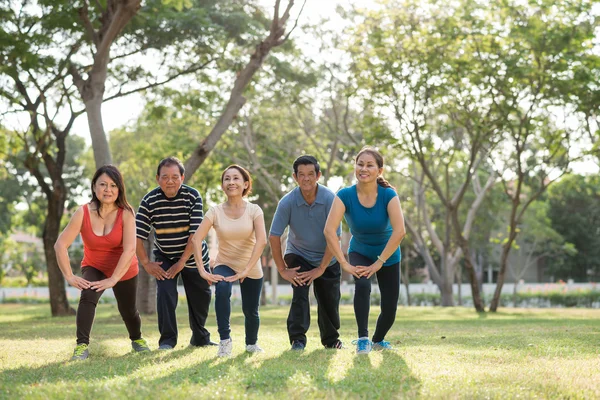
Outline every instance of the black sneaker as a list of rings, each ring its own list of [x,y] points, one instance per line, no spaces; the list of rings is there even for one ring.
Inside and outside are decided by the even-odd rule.
[[[342,341],[338,339],[333,344],[325,346],[326,349],[343,349],[343,343]]]
[[[305,348],[305,344],[302,342],[297,340],[292,343],[291,350],[296,351],[303,351]]]
[[[213,346],[217,346],[220,344],[210,341],[209,342],[201,345],[195,345],[190,343],[189,347],[196,348],[200,348]]]

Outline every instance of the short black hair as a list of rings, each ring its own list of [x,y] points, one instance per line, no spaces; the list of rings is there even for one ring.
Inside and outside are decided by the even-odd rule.
[[[293,164],[294,175],[295,173],[297,176],[298,170],[298,166],[301,165],[314,165],[315,167],[315,172],[318,174],[320,171],[320,167],[319,163],[315,157],[311,155],[302,155],[295,160]]]
[[[183,164],[178,158],[171,156],[161,160],[158,166],[156,175],[159,177],[161,168],[167,166],[177,165],[182,176],[185,174],[185,169]]]

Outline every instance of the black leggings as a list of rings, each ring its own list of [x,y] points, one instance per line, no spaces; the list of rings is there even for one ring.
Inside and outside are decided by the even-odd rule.
[[[377,320],[375,333],[372,338],[373,342],[379,342],[383,340],[395,321],[396,312],[398,303],[400,287],[400,264],[396,263],[389,266],[383,266],[376,274],[381,297],[380,305],[381,312]],[[364,277],[358,279],[354,278],[355,282],[354,308],[358,329],[358,337],[368,337],[368,322],[370,307],[371,279]],[[349,261],[351,265],[357,265],[368,266],[374,263],[375,261],[358,253],[352,252],[349,255]]]
[[[118,309],[128,331],[131,340],[136,340],[141,338],[141,320],[138,312],[136,303],[137,281],[137,276],[124,281],[120,281],[112,288],[118,305]],[[95,316],[95,312],[97,304],[101,296],[104,291],[97,292],[91,289],[83,289],[81,293],[79,304],[76,317],[77,335],[77,344],[89,344],[90,336]],[[82,268],[82,277],[90,282],[99,281],[107,278],[102,272],[92,267],[87,266]]]

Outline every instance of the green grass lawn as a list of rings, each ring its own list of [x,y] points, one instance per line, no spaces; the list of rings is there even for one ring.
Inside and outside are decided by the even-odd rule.
[[[265,399],[356,398],[600,398],[600,310],[576,309],[506,309],[499,313],[480,316],[468,308],[399,308],[396,323],[387,338],[397,348],[395,352],[377,352],[357,357],[350,343],[357,333],[351,305],[342,307],[342,339],[347,347],[342,350],[325,350],[320,346],[315,309],[306,352],[289,352],[286,328],[287,308],[262,307],[259,343],[265,350],[263,354],[249,355],[244,352],[243,316],[238,308],[232,317],[233,356],[228,359],[216,358],[216,348],[188,349],[189,334],[185,304],[180,304],[179,311],[180,342],[174,351],[132,355],[125,328],[114,305],[99,306],[90,347],[90,359],[82,362],[68,362],[75,344],[75,317],[50,318],[48,305],[0,305],[0,398],[200,398],[256,398]],[[158,337],[156,316],[143,317],[143,335],[156,350]],[[214,314],[211,309],[209,329],[214,340],[218,340]],[[374,329],[377,307],[373,307],[370,328]]]

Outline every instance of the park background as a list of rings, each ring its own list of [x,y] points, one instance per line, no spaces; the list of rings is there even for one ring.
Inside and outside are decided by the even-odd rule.
[[[0,7],[0,302],[0,318],[0,398],[139,397],[157,396],[294,398],[485,397],[599,398],[600,294],[596,284],[600,277],[600,89],[600,2],[587,0],[428,1],[154,0],[5,0]],[[289,286],[281,284],[267,247],[263,256],[266,280],[263,298],[261,340],[268,353],[251,359],[237,348],[231,361],[215,361],[213,353],[179,348],[171,355],[129,356],[122,325],[109,292],[98,312],[91,362],[81,366],[63,364],[72,348],[77,293],[66,287],[57,265],[53,245],[71,214],[90,198],[90,178],[97,167],[111,162],[123,171],[130,203],[136,208],[142,196],[155,185],[155,166],[164,156],[175,155],[186,163],[186,182],[201,191],[207,208],[225,199],[219,188],[220,171],[233,162],[247,167],[255,180],[250,200],[262,206],[268,228],[279,199],[295,186],[290,163],[301,153],[313,154],[320,160],[323,176],[320,182],[335,190],[353,183],[353,157],[365,144],[377,147],[386,156],[385,177],[398,189],[409,235],[402,243],[402,292],[397,321],[389,338],[399,350],[393,354],[373,354],[363,359],[313,348],[318,341],[314,325],[308,338],[313,347],[300,358],[289,354],[285,331]],[[141,268],[138,296],[147,338],[156,342],[155,283]],[[351,305],[352,281],[343,275],[342,335],[348,345],[355,332]],[[83,249],[77,241],[70,249],[73,270],[77,272]],[[244,324],[238,308],[233,320],[235,341]],[[379,304],[375,285],[372,303]]]
[[[236,162],[250,169],[256,182],[250,200],[262,206],[269,227],[278,199],[293,187],[291,163],[300,153],[314,154],[321,162],[324,184],[335,190],[353,183],[353,156],[365,143],[379,148],[387,158],[385,176],[398,190],[405,214],[408,236],[402,245],[403,284],[403,304],[464,304],[494,311],[501,304],[525,304],[534,296],[536,304],[600,306],[595,283],[600,276],[600,181],[598,177],[599,37],[597,2],[410,2],[388,1],[330,2],[153,0],[93,2],[9,1],[2,7],[2,34],[0,176],[0,285],[4,288],[18,286],[48,286],[53,316],[71,311],[52,245],[76,207],[90,199],[89,179],[96,167],[112,161],[125,175],[129,201],[135,208],[144,194],[154,186],[155,164],[166,155],[176,155],[186,162],[186,182],[200,189],[207,207],[223,200],[218,177],[224,167]],[[278,303],[290,290],[281,286],[267,247],[262,260],[270,289],[263,302]],[[154,282],[142,271],[140,295],[144,312],[152,312]],[[0,300],[9,301],[43,291],[3,291]],[[81,255],[81,243],[71,246],[73,268],[77,271]],[[211,236],[212,255],[217,244]]]

